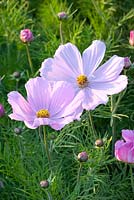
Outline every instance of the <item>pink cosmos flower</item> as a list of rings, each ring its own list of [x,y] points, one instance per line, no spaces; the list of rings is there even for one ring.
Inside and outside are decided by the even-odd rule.
[[[134,163],[134,130],[122,130],[122,138],[123,136],[124,140],[118,140],[115,144],[115,157],[120,161],[122,161],[128,163]]]
[[[53,129],[58,130],[62,128],[67,124],[71,122],[75,119],[79,119],[81,114],[82,114],[82,108],[80,105],[81,100],[80,102],[79,96],[78,98],[73,98],[75,97],[75,93],[74,89],[69,83],[65,82],[59,82],[53,83],[53,85],[49,82],[40,77],[35,78],[31,79],[25,84],[25,86],[27,93],[27,100],[24,99],[22,95],[18,92],[17,91],[13,91],[8,94],[8,100],[9,104],[11,104],[13,111],[13,113],[9,115],[10,118],[16,120],[20,121],[24,121],[25,125],[29,128],[34,129],[41,125],[50,125]]]
[[[77,94],[83,97],[82,100],[82,107],[87,110],[92,110],[100,104],[106,104],[108,100],[108,95],[116,94],[123,90],[127,85],[127,77],[124,75],[119,75],[123,69],[124,65],[124,58],[115,55],[109,59],[106,63],[102,64],[99,68],[99,66],[104,56],[106,47],[103,41],[96,40],[83,52],[82,56],[75,45],[68,43],[64,45],[60,45],[55,54],[53,58],[49,58],[44,61],[40,69],[40,75],[49,80],[56,81],[66,81],[71,83],[74,87]]]
[[[22,42],[26,43],[27,42],[31,42],[33,39],[34,38],[32,33],[30,29],[23,29],[25,30],[21,30],[20,34],[20,38]]]
[[[129,43],[131,46],[134,46],[134,30],[131,30],[130,32]]]

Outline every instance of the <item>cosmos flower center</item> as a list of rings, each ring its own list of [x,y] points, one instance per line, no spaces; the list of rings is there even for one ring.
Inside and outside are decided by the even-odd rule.
[[[38,118],[49,118],[50,116],[50,114],[48,110],[46,109],[42,109],[36,112],[37,119]]]
[[[82,74],[78,76],[77,79],[77,86],[78,84],[79,88],[83,88],[87,87],[89,82],[88,81],[88,80],[87,76],[86,76]]]

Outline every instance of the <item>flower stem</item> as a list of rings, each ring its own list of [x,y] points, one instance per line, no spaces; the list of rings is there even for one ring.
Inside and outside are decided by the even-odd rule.
[[[48,198],[48,200],[52,200],[52,197],[49,191],[47,190],[45,190],[46,194]]]
[[[78,170],[77,179],[76,187],[77,195],[79,195],[80,187],[80,175],[82,167],[82,163],[80,161],[80,165]]]
[[[26,45],[26,49],[28,58],[29,65],[31,70],[32,76],[33,74],[33,66],[30,54],[29,48],[27,43],[24,45]]]
[[[63,44],[63,40],[62,27],[62,21],[60,21],[60,36],[61,44]]]
[[[88,112],[89,114],[89,121],[93,135],[95,138],[95,134],[96,135],[94,126],[92,116],[90,111]]]
[[[112,154],[114,157],[114,146],[116,138],[116,120],[114,116],[116,113],[118,107],[121,100],[125,94],[126,92],[126,88],[124,91],[120,93],[116,102],[115,103],[115,99],[114,96],[111,96],[111,118],[110,125],[112,129]]]
[[[134,194],[134,180],[132,168],[132,164],[130,164],[130,170],[131,182],[132,191]]]
[[[50,170],[52,174],[52,163],[49,150],[47,138],[46,128],[44,125],[44,143],[47,156]]]

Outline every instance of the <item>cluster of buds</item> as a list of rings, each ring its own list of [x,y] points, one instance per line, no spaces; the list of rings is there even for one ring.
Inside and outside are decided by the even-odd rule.
[[[20,38],[22,42],[26,43],[31,42],[34,38],[32,33],[30,29],[23,29],[25,30],[21,30],[20,34]]]

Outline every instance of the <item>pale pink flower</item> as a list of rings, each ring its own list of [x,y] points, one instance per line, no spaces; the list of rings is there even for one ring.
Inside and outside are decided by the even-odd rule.
[[[115,157],[120,161],[122,161],[128,163],[134,163],[134,130],[122,130],[122,135],[123,139],[121,140],[116,141],[115,146]]]
[[[23,29],[25,30],[21,30],[20,34],[20,38],[22,42],[26,43],[27,42],[31,42],[34,38],[32,33],[30,29]]]
[[[134,46],[134,30],[131,30],[130,32],[129,43],[131,46]]]
[[[100,104],[106,104],[108,100],[108,96],[106,95],[111,95],[116,94],[123,90],[127,85],[127,77],[124,75],[119,75],[123,69],[124,65],[124,58],[115,55],[109,59],[106,63],[102,64],[99,68],[100,63],[101,63],[105,53],[106,47],[103,41],[96,40],[83,52],[82,56],[75,45],[68,43],[64,45],[60,45],[58,49],[57,49],[55,53],[54,58],[49,58],[44,60],[40,69],[40,74],[46,79],[53,81],[66,81],[72,84],[75,88],[76,94],[82,96],[82,105],[84,109],[88,110],[92,110]]]
[[[59,82],[53,83],[53,85],[49,82],[40,77],[35,78],[31,79],[25,84],[25,86],[27,93],[27,100],[18,92],[17,91],[13,91],[8,94],[8,100],[9,104],[11,104],[13,111],[13,113],[9,115],[10,118],[16,120],[20,121],[24,121],[25,125],[29,128],[34,129],[40,126],[41,125],[50,125],[53,129],[58,130],[59,130],[69,123],[76,119],[80,120],[80,116],[82,113],[82,108],[80,105],[80,101],[79,97],[75,98],[75,93],[74,89],[71,84],[70,84],[66,82]]]

